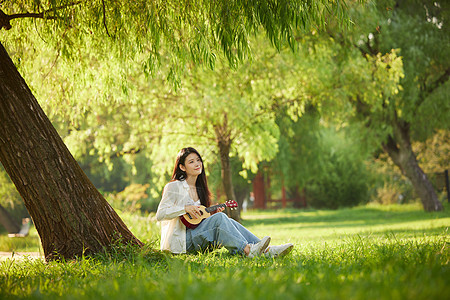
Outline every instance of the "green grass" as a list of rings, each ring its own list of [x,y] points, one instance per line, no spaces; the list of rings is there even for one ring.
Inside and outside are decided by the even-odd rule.
[[[0,232],[0,251],[5,252],[14,252],[12,251],[19,252],[43,252],[40,244],[40,240],[37,232],[33,226],[30,231],[28,236],[23,238],[12,238],[8,237],[8,232]]]
[[[444,299],[450,297],[450,258],[448,232],[450,221],[450,208],[446,203],[446,211],[437,213],[425,213],[418,205],[396,206],[366,206],[335,211],[299,210],[253,211],[243,215],[243,224],[259,236],[272,235],[272,244],[291,242],[295,244],[294,252],[285,258],[273,260],[264,258],[248,259],[238,256],[231,256],[223,249],[208,254],[188,255],[167,255],[151,249],[158,246],[159,232],[151,216],[145,217],[123,215],[124,220],[141,240],[147,241],[149,245],[142,250],[117,246],[111,254],[82,258],[75,261],[45,263],[40,260],[24,259],[9,259],[0,263],[0,299],[176,299],[350,299]],[[16,251],[23,251],[20,246],[8,245]]]

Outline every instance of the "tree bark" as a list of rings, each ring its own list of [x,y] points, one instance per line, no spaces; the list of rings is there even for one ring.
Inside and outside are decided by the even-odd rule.
[[[232,182],[232,173],[230,161],[229,157],[231,145],[231,140],[227,131],[227,119],[225,115],[225,119],[223,127],[215,126],[216,137],[219,149],[219,153],[221,162],[221,176],[225,194],[226,194],[228,200],[236,200],[236,198]],[[237,209],[231,210],[230,217],[239,222],[240,222],[240,204]]]
[[[0,42],[0,160],[23,199],[40,237],[46,260],[62,258],[69,259],[86,254],[90,254],[102,251],[118,239],[125,243],[142,244],[128,229],[120,218],[87,177],[69,151],[36,100],[26,83],[17,70],[2,44]]]
[[[232,182],[232,175],[230,162],[229,157],[229,148],[225,145],[219,145],[220,156],[221,162],[221,173],[222,181],[225,193],[227,197],[227,200],[236,200],[236,198]],[[236,221],[240,222],[240,204],[237,209],[231,211],[230,216]]]
[[[419,166],[411,145],[409,130],[409,124],[403,121],[395,120],[393,123],[393,134],[388,137],[387,142],[383,144],[383,148],[389,155],[393,161],[400,169],[403,175],[407,177],[412,183],[414,190],[421,200],[424,210],[429,211],[439,211],[443,210],[443,205],[439,200],[435,191],[430,181],[427,176]]]

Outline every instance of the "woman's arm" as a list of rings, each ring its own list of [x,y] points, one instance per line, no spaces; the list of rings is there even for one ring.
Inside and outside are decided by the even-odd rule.
[[[182,192],[184,191],[179,191],[177,184],[173,183],[170,183],[165,186],[162,198],[157,210],[156,217],[158,221],[167,220],[173,219],[186,213],[185,208],[185,204],[183,200],[185,196]]]

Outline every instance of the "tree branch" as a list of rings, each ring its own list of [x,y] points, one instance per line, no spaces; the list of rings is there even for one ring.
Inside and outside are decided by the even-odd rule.
[[[424,84],[422,89],[420,91],[419,98],[420,96],[420,101],[418,101],[416,106],[415,109],[416,112],[419,108],[427,98],[428,94],[429,95],[440,86],[446,82],[449,79],[450,75],[450,69],[446,69],[444,73],[435,81],[431,84],[427,86]]]
[[[0,8],[0,31],[3,28],[5,28],[5,30],[8,30],[12,28],[11,24],[10,23],[10,19],[8,17],[10,16],[6,15]]]
[[[449,79],[450,75],[450,68],[449,68],[445,70],[444,74],[431,84],[425,87],[424,92],[428,94],[430,94],[441,85],[447,81]]]
[[[108,37],[111,37],[109,33],[108,28],[106,22],[106,11],[105,2],[106,1],[102,0],[103,12],[103,23],[106,30],[106,34],[107,32]]]
[[[69,4],[53,8],[37,13],[30,13],[30,12],[15,14],[8,15],[6,14],[0,9],[0,30],[4,27],[6,31],[12,28],[10,21],[14,19],[23,18],[33,18],[51,20],[56,20],[57,18],[56,16],[48,15],[51,13],[57,10],[59,10],[74,6],[75,6],[81,3],[81,1],[76,1],[78,2],[69,3]]]
[[[387,152],[394,161],[395,163],[398,159],[399,151],[399,149],[395,140],[392,135],[388,135],[387,140],[384,142],[382,144],[383,149]]]

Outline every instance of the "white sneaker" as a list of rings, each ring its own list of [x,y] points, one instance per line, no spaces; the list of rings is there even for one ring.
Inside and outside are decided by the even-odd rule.
[[[278,257],[282,257],[288,254],[292,251],[294,245],[291,243],[281,245],[273,246],[268,247],[264,253],[265,256],[267,257],[271,257],[275,258]]]
[[[271,239],[269,236],[266,236],[262,238],[261,241],[255,244],[250,244],[250,248],[248,256],[250,258],[256,257],[261,255],[265,251],[269,244]]]

